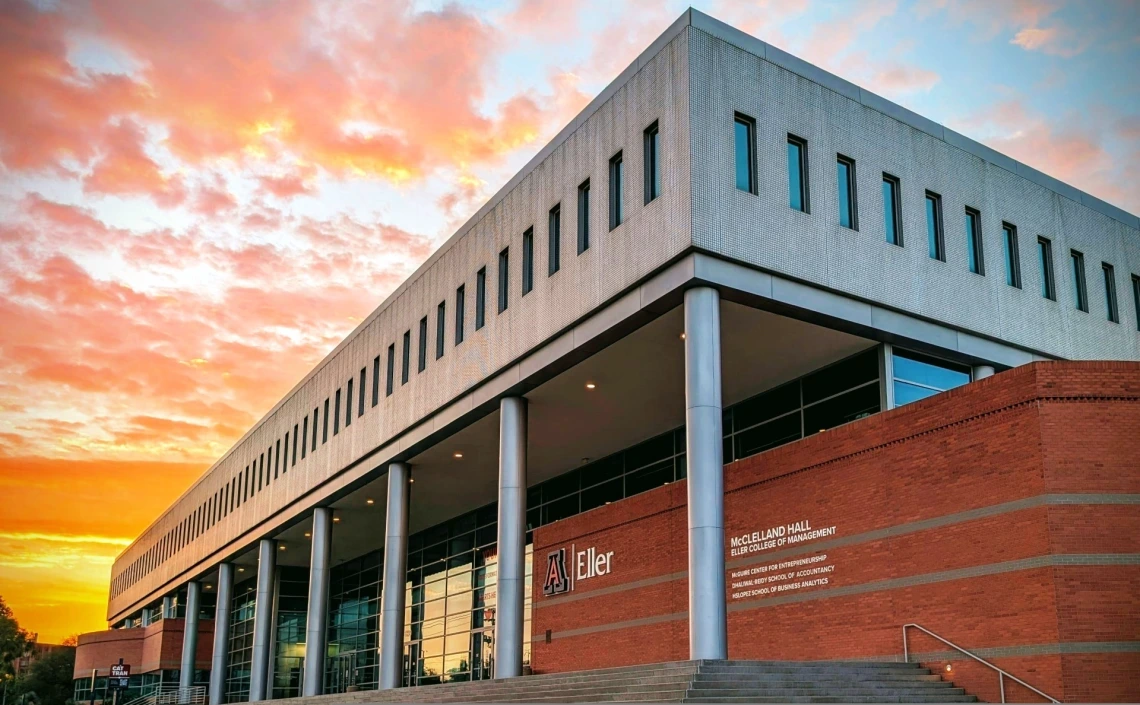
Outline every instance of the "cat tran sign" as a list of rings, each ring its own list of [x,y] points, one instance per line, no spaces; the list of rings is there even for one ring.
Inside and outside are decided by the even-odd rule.
[[[578,581],[585,580],[612,573],[614,551],[601,552],[594,546],[580,552],[576,551],[576,547],[572,544],[568,551],[565,547],[553,551],[548,554],[543,590],[544,596],[553,596],[573,591]],[[572,557],[572,563],[568,569],[567,557]]]

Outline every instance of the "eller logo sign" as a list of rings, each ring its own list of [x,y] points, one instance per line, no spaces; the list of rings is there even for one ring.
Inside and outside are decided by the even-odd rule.
[[[571,588],[566,567],[566,548],[561,548],[548,554],[546,574],[543,590],[544,596],[552,596],[568,592]]]
[[[572,544],[568,552],[564,547],[548,553],[543,592],[544,596],[553,596],[573,591],[578,581],[594,578],[612,573],[614,551],[602,552],[595,547],[591,547],[584,551],[577,552]],[[568,553],[574,557],[573,573],[567,569],[567,557]]]

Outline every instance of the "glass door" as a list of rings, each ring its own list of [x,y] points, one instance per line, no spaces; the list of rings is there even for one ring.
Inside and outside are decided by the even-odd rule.
[[[421,646],[419,641],[406,643],[404,649],[404,673],[403,684],[406,688],[418,685],[421,656]]]
[[[494,638],[493,627],[482,630],[474,631],[471,636],[472,680],[482,680],[494,678],[493,669],[494,658],[493,654]]]

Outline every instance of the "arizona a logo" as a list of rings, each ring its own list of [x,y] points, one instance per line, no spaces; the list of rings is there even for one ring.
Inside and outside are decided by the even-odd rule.
[[[566,556],[566,548],[561,548],[548,554],[546,574],[543,591],[544,595],[550,596],[564,593],[570,591],[570,583],[568,577],[565,560]]]

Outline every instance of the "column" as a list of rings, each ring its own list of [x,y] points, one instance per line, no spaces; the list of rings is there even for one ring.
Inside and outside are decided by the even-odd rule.
[[[982,365],[972,367],[972,380],[977,381],[994,375],[995,371],[994,366]]]
[[[200,582],[190,580],[187,584],[187,599],[184,623],[184,631],[179,688],[183,690],[193,687],[198,638],[200,591]]]
[[[253,702],[267,699],[271,636],[273,596],[273,588],[276,564],[277,541],[263,538],[259,543],[259,551],[252,658],[251,667],[249,701]]]
[[[381,657],[379,681],[379,689],[388,689],[400,687],[402,681],[405,620],[405,597],[410,477],[410,466],[404,463],[391,463],[388,470],[388,479],[381,615]]]
[[[302,696],[320,695],[323,691],[324,665],[327,642],[327,631],[331,550],[332,508],[319,507],[314,509],[311,536],[311,555],[306,628],[306,642]]]
[[[225,684],[228,667],[229,645],[233,576],[233,564],[224,562],[219,565],[217,584],[217,603],[214,624],[214,636],[209,687],[209,705],[220,705],[224,702]]]
[[[708,286],[686,290],[684,300],[685,326],[685,368],[688,525],[689,623],[690,659],[727,659],[727,645],[724,540],[722,402],[719,291]]]
[[[141,626],[145,628],[151,624],[150,617],[150,608],[151,607],[147,606],[142,609],[141,616]]]
[[[174,617],[173,599],[169,596],[164,596],[162,606],[162,619],[170,619]]]
[[[526,498],[527,400],[520,396],[501,399],[500,413],[499,499],[498,504],[498,575],[494,654],[495,658],[494,675],[495,679],[522,676],[523,643],[524,637]]]

